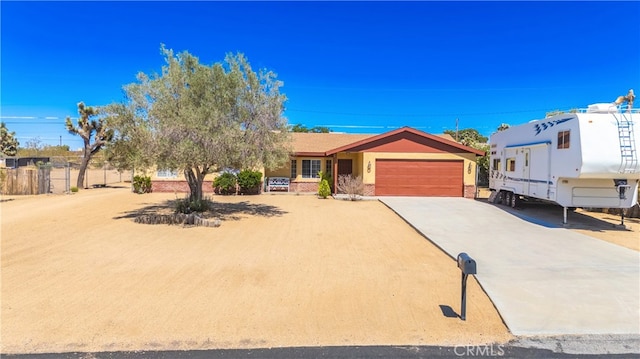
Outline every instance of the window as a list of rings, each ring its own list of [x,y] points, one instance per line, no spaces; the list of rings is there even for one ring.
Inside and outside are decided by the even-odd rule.
[[[157,175],[158,178],[177,178],[178,176],[177,171],[165,170],[158,170],[156,175]]]
[[[515,171],[516,163],[515,158],[509,158],[506,160],[506,164],[507,166],[506,171],[514,172]]]
[[[493,164],[492,169],[497,171],[501,170],[500,166],[501,162],[500,159],[493,159]]]
[[[290,178],[296,178],[297,176],[297,160],[293,159],[292,161],[291,159],[291,166]]]
[[[570,131],[568,130],[566,131],[562,131],[558,132],[558,139],[557,148],[560,149],[565,149],[569,148],[570,144]]]
[[[305,178],[319,178],[318,172],[321,170],[321,161],[319,160],[302,160],[302,177]]]
[[[325,167],[325,174],[331,177],[333,177],[332,174],[332,169],[333,171],[332,164],[332,160],[326,160]]]

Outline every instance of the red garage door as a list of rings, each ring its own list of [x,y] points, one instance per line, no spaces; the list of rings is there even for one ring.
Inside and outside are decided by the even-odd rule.
[[[426,196],[463,197],[463,161],[413,160],[376,160],[375,193],[378,196],[392,195],[399,196]]]

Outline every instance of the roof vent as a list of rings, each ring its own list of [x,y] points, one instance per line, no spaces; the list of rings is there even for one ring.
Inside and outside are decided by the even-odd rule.
[[[596,103],[598,104],[593,104],[588,106],[587,111],[587,113],[614,113],[618,112],[618,109],[616,105],[611,103]]]

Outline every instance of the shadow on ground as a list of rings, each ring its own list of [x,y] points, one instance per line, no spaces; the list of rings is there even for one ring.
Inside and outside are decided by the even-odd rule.
[[[601,232],[605,230],[612,231],[629,232],[630,230],[620,225],[622,219],[618,216],[612,215],[607,215],[601,219],[597,218],[568,209],[567,220],[567,224],[563,224],[563,208],[558,205],[541,202],[521,202],[515,209],[504,205],[493,205],[498,208],[517,217],[529,222],[549,228],[564,228],[585,230],[597,232]],[[625,218],[625,223],[629,222],[638,223],[640,219],[636,218]],[[483,203],[488,201],[486,199],[482,199]]]
[[[280,208],[275,206],[243,201],[244,202],[232,203],[211,202],[208,211],[201,214],[201,217],[208,219],[216,218],[222,221],[238,220],[248,216],[273,217],[281,216],[288,213]],[[114,219],[134,219],[137,217],[145,215],[164,215],[173,213],[176,206],[177,200],[168,200],[159,204],[155,203],[146,206],[132,211],[125,212],[120,216],[114,217]]]

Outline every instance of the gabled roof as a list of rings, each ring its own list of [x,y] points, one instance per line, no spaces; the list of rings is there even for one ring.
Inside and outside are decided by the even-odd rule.
[[[399,135],[407,134],[416,136],[444,145],[452,147],[461,151],[459,152],[467,152],[476,154],[478,156],[484,156],[485,152],[459,143],[440,136],[433,135],[408,127],[404,127],[375,136],[371,136],[349,144],[334,148],[326,152],[326,156],[332,155],[336,153],[350,151],[357,152],[376,142],[382,142],[386,140],[392,140],[392,137]]]
[[[377,141],[388,139],[393,136],[404,133],[409,133],[430,140],[434,141],[440,144],[450,146],[465,152],[470,152],[480,156],[484,155],[484,152],[461,144],[454,141],[452,136],[445,134],[433,135],[408,127],[404,127],[399,129],[378,135],[368,134],[323,133],[291,133],[294,154],[297,156],[322,157],[328,156],[337,153],[355,149]]]

